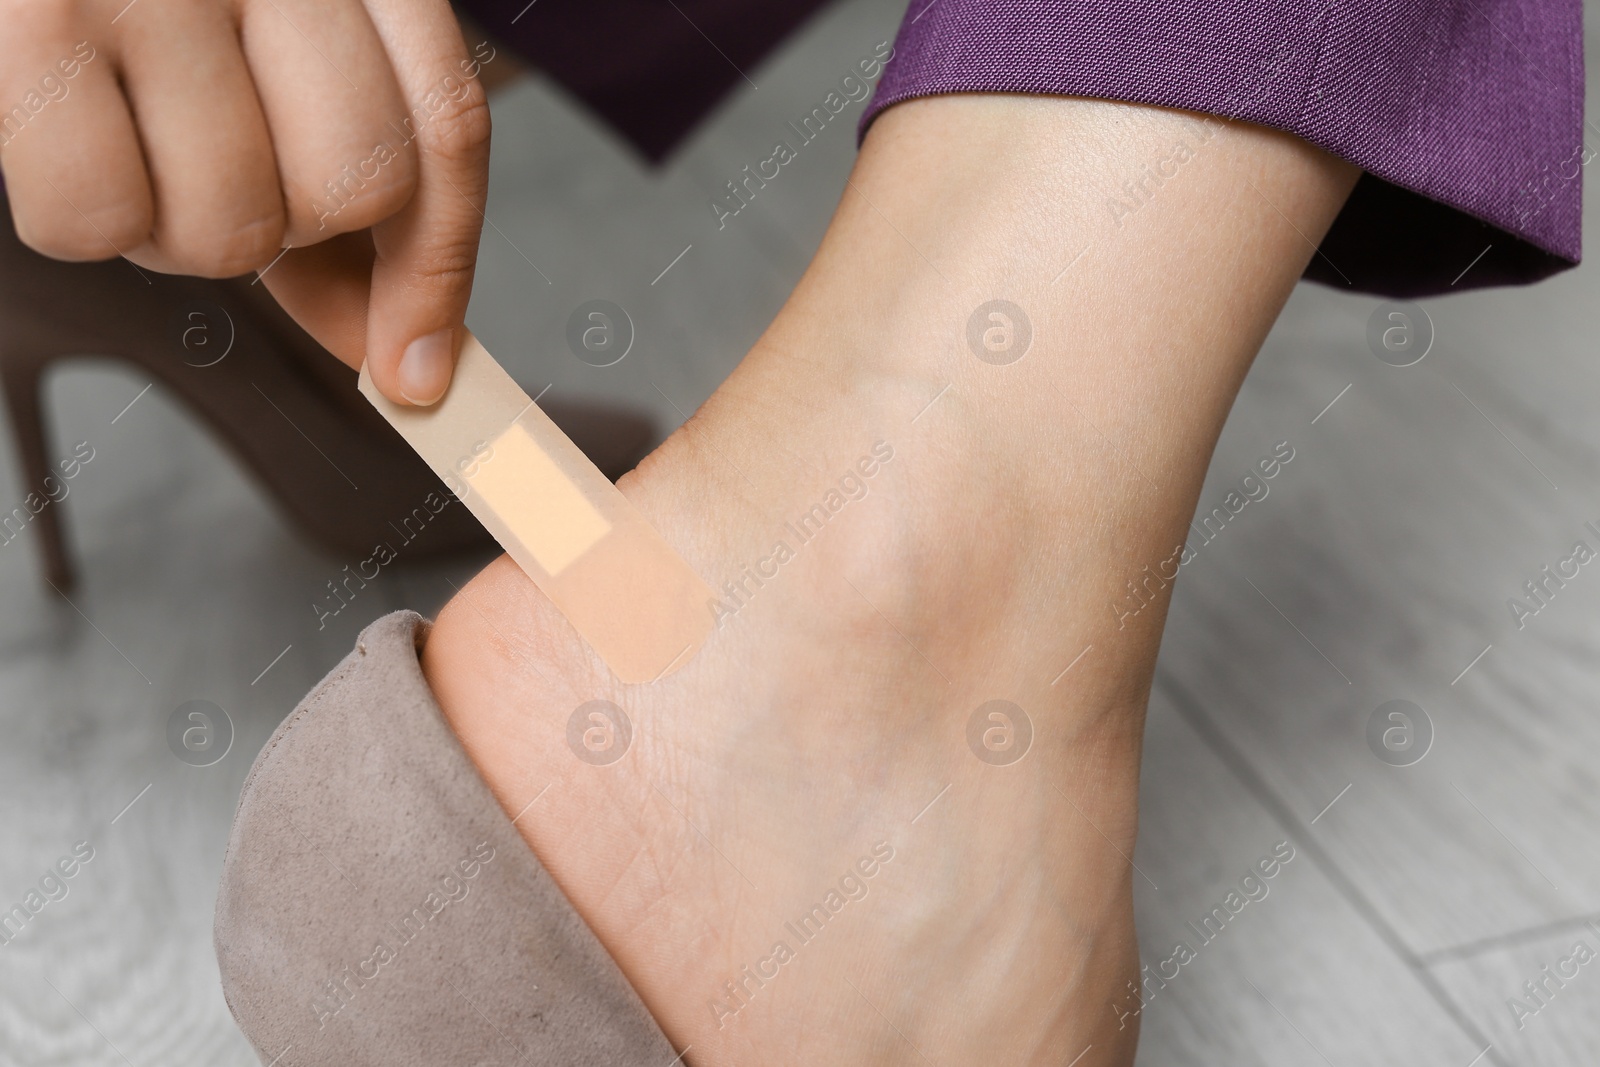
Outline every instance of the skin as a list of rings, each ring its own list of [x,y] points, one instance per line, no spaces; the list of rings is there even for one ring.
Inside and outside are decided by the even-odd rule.
[[[486,190],[490,121],[478,69],[493,50],[470,53],[446,0],[90,0],[0,0],[0,105],[14,118],[0,133],[0,163],[17,233],[31,248],[63,260],[99,260],[121,255],[149,270],[220,278],[265,269],[264,284],[310,333],[352,368],[369,359],[379,389],[399,402],[431,403],[444,393],[471,287]],[[330,181],[341,181],[342,195],[330,198]]]
[[[711,584],[748,583],[708,645],[681,671],[650,686],[622,687],[512,563],[498,560],[445,608],[424,650],[423,667],[444,711],[505,809],[690,1063],[1131,1063],[1137,1031],[1112,1008],[1138,970],[1130,884],[1143,715],[1170,586],[1127,615],[1128,585],[1180,546],[1214,442],[1246,368],[1358,172],[1298,140],[1238,123],[1201,135],[1171,111],[1058,98],[947,96],[901,103],[876,122],[819,254],[772,327],[707,405],[620,486]],[[125,256],[148,269],[225,277],[257,268],[283,305],[343,361],[371,366],[386,395],[428,403],[444,392],[449,358],[407,375],[405,353],[443,352],[467,305],[486,183],[489,119],[467,49],[444,0],[0,0],[0,100],[27,111],[0,139],[0,162],[19,235],[35,249],[67,260]],[[607,767],[580,761],[565,741],[572,710],[597,697],[622,705],[635,726],[628,752]],[[1025,757],[1002,767],[977,759],[967,740],[975,708],[997,698],[1022,706],[1034,733]],[[973,311],[995,297],[1019,304],[1031,325],[1031,346],[1007,366],[977,359],[967,341]],[[758,588],[741,574],[872,454],[849,503]],[[334,214],[314,208],[328,182],[393,138],[392,122],[428,115]],[[787,928],[820,902],[830,918],[813,939]],[[1196,153],[1173,169],[1172,146],[1183,138]],[[981,319],[975,332],[1004,331],[1017,321]]]
[[[697,571],[719,587],[788,539],[795,555],[740,599],[696,658],[652,686],[621,686],[513,563],[493,563],[443,610],[422,654],[425,673],[462,742],[519,829],[691,1064],[942,1063],[1131,1064],[1137,1029],[1112,1007],[1139,969],[1130,891],[1142,725],[1170,585],[1130,615],[1128,585],[1181,546],[1216,438],[1251,360],[1359,171],[1290,136],[1218,119],[1203,138],[1189,117],[1158,109],[1060,98],[955,95],[914,100],[890,109],[873,126],[820,252],[775,322],[715,396],[620,486]],[[566,741],[573,709],[595,698],[620,704],[634,724],[630,748],[607,767],[580,761]],[[1004,767],[980,761],[966,740],[975,708],[998,697],[1023,707],[1035,734],[1024,758]],[[1003,367],[976,359],[966,337],[973,309],[997,296],[1017,303],[1032,323],[1032,346]],[[800,545],[785,529],[883,442],[894,452],[815,537]],[[878,848],[894,852],[811,940],[786,929]],[[771,958],[779,940],[794,954],[748,996],[731,1001],[723,984]],[[1181,139],[1196,151],[1137,203],[1123,185],[1158,167]]]

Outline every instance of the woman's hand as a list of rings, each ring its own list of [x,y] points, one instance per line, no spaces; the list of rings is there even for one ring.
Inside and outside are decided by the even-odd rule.
[[[494,56],[487,44],[469,54],[448,3],[440,0],[0,0],[0,161],[18,235],[39,252],[69,261],[122,256],[150,270],[221,278],[261,270],[264,283],[300,324],[354,368],[370,356],[374,381],[390,397],[429,404],[445,392],[452,365],[451,331],[462,325],[474,270],[486,186],[490,123],[478,68]]]

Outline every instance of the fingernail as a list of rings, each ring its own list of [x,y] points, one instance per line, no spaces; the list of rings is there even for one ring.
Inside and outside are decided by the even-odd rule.
[[[402,396],[413,405],[430,406],[442,398],[448,388],[453,368],[453,329],[447,328],[413,340],[405,349],[398,370],[398,388]]]

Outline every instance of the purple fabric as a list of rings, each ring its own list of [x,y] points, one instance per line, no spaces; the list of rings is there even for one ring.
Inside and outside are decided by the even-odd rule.
[[[913,0],[890,64],[862,121],[863,133],[882,109],[912,97],[951,92],[1045,93],[1153,104],[1236,118],[1287,130],[1367,171],[1306,274],[1338,286],[1405,295],[1532,281],[1575,264],[1580,257],[1583,68],[1580,0],[1282,0]]]
[[[1286,129],[1366,170],[1306,275],[1339,286],[1403,296],[1529,282],[1574,265],[1579,258],[1583,148],[1581,0],[912,0],[890,64],[862,120],[862,134],[883,109],[910,97],[951,92],[1015,92],[1072,95],[1189,109]],[[649,159],[659,161],[776,45],[825,0],[459,0],[486,28],[546,70],[621,132]]]
[[[455,0],[484,28],[549,74],[626,137],[652,163],[664,159],[731,88],[748,87],[744,76],[826,0],[558,0]]]

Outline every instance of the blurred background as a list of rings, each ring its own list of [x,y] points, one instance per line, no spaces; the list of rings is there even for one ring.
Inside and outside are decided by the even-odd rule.
[[[1140,1064],[1590,1065],[1600,1044],[1600,565],[1583,567],[1536,602],[1525,589],[1585,544],[1600,553],[1600,268],[1583,267],[1535,287],[1433,299],[1405,312],[1429,345],[1422,361],[1399,368],[1369,345],[1369,323],[1394,311],[1377,300],[1302,284],[1265,346],[1222,439],[1200,507],[1207,515],[1254,464],[1286,442],[1295,458],[1183,568],[1160,661],[1149,726],[1136,894],[1144,958],[1154,969],[1181,939],[1195,955],[1143,1005]],[[38,518],[6,528],[0,558],[0,908],[37,910],[0,948],[0,1065],[247,1065],[255,1060],[224,1005],[210,942],[214,892],[236,797],[255,754],[292,706],[345,654],[366,622],[401,606],[432,613],[490,556],[484,548],[429,562],[403,557],[345,598],[329,596],[362,554],[319,547],[151,367],[84,352],[46,377],[47,461],[80,460],[46,510],[62,521],[76,583],[59,595],[45,580]],[[644,445],[662,439],[714,390],[778,309],[819,241],[854,156],[855,103],[722,230],[708,202],[896,30],[903,0],[838,0],[738,77],[718,107],[657,167],[565,90],[498,52],[492,188],[470,325],[527,389],[552,404],[598,404],[629,413]],[[625,358],[604,368],[577,358],[566,341],[569,316],[593,299],[622,308],[634,338]],[[1293,854],[1269,888],[1208,940],[1196,934],[1256,862],[1275,852]],[[0,515],[28,500],[16,441],[0,432]],[[283,462],[317,465],[318,441],[279,429]],[[206,374],[178,324],[161,341],[186,374]]]

